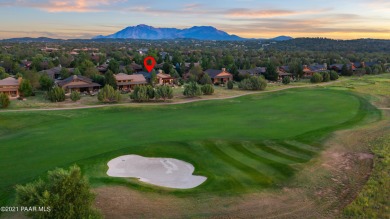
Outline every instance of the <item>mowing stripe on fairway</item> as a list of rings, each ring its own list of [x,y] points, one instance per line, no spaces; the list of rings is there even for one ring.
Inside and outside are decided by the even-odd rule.
[[[290,145],[294,145],[293,146],[299,147],[308,151],[317,152],[318,152],[322,149],[320,147],[316,147],[312,145],[304,144],[306,143],[299,142],[295,140],[288,140],[284,141],[284,142]]]
[[[275,166],[271,166],[264,162],[262,162],[255,158],[253,158],[249,156],[241,151],[241,147],[237,144],[232,142],[223,142],[219,141],[215,143],[217,144],[216,145],[219,149],[224,151],[227,155],[241,162],[242,163],[255,169],[262,174],[272,178],[282,179],[286,177],[280,172],[278,168],[275,168]]]
[[[285,158],[265,151],[261,149],[253,143],[249,142],[243,142],[242,145],[244,147],[249,151],[258,156],[265,157],[275,162],[276,162],[288,165],[289,164],[293,164],[297,163],[296,161]]]
[[[222,159],[231,165],[240,170],[255,181],[256,182],[262,186],[267,187],[271,185],[272,185],[273,180],[267,176],[263,174],[257,170],[249,166],[230,156],[220,149],[216,144],[213,144],[209,143],[211,144],[206,144],[207,148],[212,152],[219,158]]]
[[[267,145],[267,146],[272,148],[273,149],[285,154],[289,154],[291,156],[303,159],[307,161],[311,159],[312,157],[310,155],[295,151],[290,148],[286,147],[286,145],[283,145],[281,144],[277,141],[271,141],[267,140],[262,142]]]
[[[276,161],[274,161],[262,156],[258,156],[257,154],[253,153],[245,148],[245,147],[239,144],[233,144],[233,148],[249,158],[253,159],[267,166],[267,169],[270,168],[282,175],[286,177],[291,176],[293,175],[294,169],[287,165]]]
[[[274,149],[275,148],[270,146],[263,143],[261,144],[255,144],[257,148],[258,148],[267,152],[286,159],[297,162],[298,163],[303,163],[308,161],[310,159],[306,159],[299,157],[293,156],[287,152],[285,151],[282,152],[278,150]]]
[[[304,149],[300,146],[296,146],[291,144],[289,144],[284,141],[278,141],[277,144],[285,147],[289,149],[298,153],[306,155],[311,157],[315,155],[316,154],[318,153],[316,152],[314,152],[310,150]]]

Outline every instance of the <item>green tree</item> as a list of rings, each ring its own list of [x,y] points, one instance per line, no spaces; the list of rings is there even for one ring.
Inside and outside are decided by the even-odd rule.
[[[290,77],[283,77],[282,82],[282,83],[286,85],[289,84],[290,84],[291,80],[290,81]]]
[[[156,99],[163,99],[165,101],[167,99],[172,99],[173,97],[173,91],[172,87],[171,87],[167,85],[161,85],[163,86],[158,86],[156,90]]]
[[[20,95],[24,97],[28,97],[32,95],[33,95],[32,85],[31,84],[29,80],[27,79],[23,79],[19,86],[19,92],[22,94]]]
[[[115,77],[113,74],[114,73],[110,70],[108,70],[105,74],[105,85],[110,85],[113,89],[117,89],[117,85]]]
[[[323,81],[323,79],[322,75],[318,73],[314,73],[310,80],[312,84],[313,83],[319,83]]]
[[[199,81],[203,74],[203,71],[201,67],[199,66],[195,66],[191,68],[189,72],[191,76],[192,75],[195,76],[197,82],[198,81]]]
[[[207,74],[203,74],[200,79],[199,82],[199,84],[204,85],[208,84],[212,84],[212,81],[209,75]]]
[[[276,68],[274,64],[270,62],[268,62],[266,66],[265,78],[268,80],[273,81],[277,81],[279,76],[276,70]]]
[[[146,85],[148,98],[150,100],[155,98],[156,94],[155,90],[154,89],[151,85],[147,85],[147,87]]]
[[[71,75],[68,69],[66,68],[61,68],[60,73],[60,77],[63,79],[65,79],[71,76]]]
[[[116,103],[120,101],[121,100],[121,96],[119,91],[115,90],[113,87],[108,84],[107,84],[99,91],[98,95],[98,99],[100,102],[107,103]]]
[[[7,108],[10,104],[10,100],[8,95],[4,93],[1,93],[0,91],[0,108]]]
[[[347,65],[345,63],[342,67],[341,71],[341,75],[346,76],[352,76],[353,73],[351,69],[348,69]]]
[[[51,89],[54,85],[54,81],[46,74],[42,74],[39,80],[40,86],[42,90],[47,91]]]
[[[372,74],[373,73],[371,68],[368,66],[366,68],[365,66],[366,74]]]
[[[151,72],[151,77],[150,82],[153,87],[154,87],[157,82],[157,75],[155,70],[153,69]]]
[[[118,74],[120,70],[120,66],[119,62],[114,59],[111,59],[108,66],[108,69],[112,71],[112,72],[116,74],[117,72]]]
[[[81,75],[81,73],[79,69],[78,68],[74,68],[74,70],[73,74],[76,75]]]
[[[227,84],[227,88],[229,89],[233,89],[234,85],[233,81],[228,81]]]
[[[338,79],[339,77],[338,73],[332,70],[331,72],[330,70],[330,80],[332,80],[333,81]]]
[[[81,97],[80,93],[76,91],[72,91],[70,97],[70,99],[74,102],[75,102],[81,99]]]
[[[189,83],[184,86],[184,90],[183,95],[187,97],[192,97],[201,96],[202,94],[201,87],[195,82],[191,82]]]
[[[321,74],[323,78],[323,80],[321,81],[325,82],[329,82],[330,80],[330,74],[327,72],[321,72]]]
[[[267,83],[265,79],[262,77],[257,77],[253,76],[249,78],[247,78],[241,81],[238,85],[239,88],[245,90],[263,90],[267,87]]]
[[[8,75],[3,67],[0,67],[0,80],[4,79],[8,77],[9,77],[9,73]]]
[[[52,102],[61,102],[65,101],[65,92],[63,88],[56,86],[52,88],[47,92],[47,99],[51,101]]]
[[[57,169],[48,172],[47,180],[40,179],[34,182],[23,185],[16,185],[16,204],[23,206],[41,206],[50,208],[50,211],[33,211],[27,212],[27,216],[34,218],[40,218],[44,219],[48,218],[81,218],[103,218],[100,214],[93,206],[95,195],[90,191],[91,189],[89,184],[86,178],[82,177],[81,171],[78,166],[72,166],[69,170],[61,169]]]
[[[139,85],[135,86],[134,91],[130,94],[130,98],[135,101],[138,102],[144,102],[149,100],[148,89],[146,86],[142,86]]]
[[[214,86],[210,84],[206,84],[202,86],[201,89],[204,95],[212,95],[214,92]]]

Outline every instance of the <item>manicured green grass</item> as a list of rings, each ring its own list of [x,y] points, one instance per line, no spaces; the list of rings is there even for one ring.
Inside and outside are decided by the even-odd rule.
[[[369,115],[379,115],[378,111],[363,99],[349,92],[319,88],[289,90],[265,94],[256,94],[233,99],[201,102],[177,105],[151,106],[111,107],[106,108],[62,111],[36,112],[0,112],[0,169],[0,200],[2,205],[11,199],[14,184],[26,183],[56,167],[66,167],[75,163],[79,164],[94,185],[117,183],[136,187],[142,190],[162,192],[172,192],[178,195],[183,195],[207,192],[222,195],[278,187],[287,182],[296,171],[294,164],[306,162],[320,152],[322,139],[330,132],[359,123]],[[153,157],[169,157],[181,159],[192,163],[196,169],[195,174],[207,176],[208,180],[199,187],[188,190],[169,190],[142,184],[133,179],[113,178],[106,175],[107,168],[106,163],[111,159],[122,154],[137,154]]]

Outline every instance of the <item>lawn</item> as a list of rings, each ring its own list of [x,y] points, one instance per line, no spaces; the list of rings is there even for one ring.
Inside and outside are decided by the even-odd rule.
[[[200,102],[177,105],[112,107],[93,109],[39,112],[0,112],[0,169],[0,186],[1,204],[9,203],[12,198],[14,185],[28,182],[44,174],[55,167],[66,167],[75,163],[79,164],[95,186],[112,183],[136,187],[142,190],[164,192],[180,195],[192,195],[205,192],[220,195],[226,195],[252,191],[257,191],[267,188],[279,188],[291,178],[301,165],[317,155],[322,149],[321,142],[330,132],[357,124],[369,116],[379,116],[378,111],[364,99],[347,91],[322,88],[308,88],[281,91],[273,93],[255,94],[234,99]],[[192,163],[196,169],[195,174],[207,176],[208,180],[199,187],[185,191],[163,189],[139,183],[135,180],[106,177],[107,161],[119,155],[133,153],[145,156],[177,158]]]

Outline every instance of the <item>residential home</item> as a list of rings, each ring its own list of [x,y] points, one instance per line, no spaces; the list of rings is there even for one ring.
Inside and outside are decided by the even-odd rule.
[[[78,75],[72,75],[66,79],[58,81],[57,82],[58,86],[62,87],[67,93],[69,93],[73,91],[84,92],[90,92],[99,90],[101,86],[100,84],[95,83],[90,79],[86,77]]]
[[[11,98],[15,98],[19,97],[19,86],[21,82],[22,78],[20,78],[16,79],[12,77],[9,77],[2,80],[0,80],[0,93],[4,93],[8,95]]]
[[[290,79],[294,79],[294,77],[292,73],[288,73],[283,71],[277,70],[278,76],[278,80],[281,80],[285,77],[289,77]]]
[[[133,70],[133,72],[141,72],[143,69],[142,65],[139,65],[137,64],[133,61],[130,65]]]
[[[307,65],[303,65],[303,77],[309,77],[313,76],[314,72],[313,73],[312,69],[310,69]]]
[[[105,64],[99,65],[97,68],[97,70],[101,73],[105,73],[108,69],[108,65],[106,62]]]
[[[118,73],[120,74],[113,75],[115,76],[118,89],[121,90],[127,91],[131,90],[137,85],[144,85],[148,84],[148,83],[146,79],[142,74],[137,74],[129,75],[122,73]]]
[[[151,73],[146,72],[142,71],[141,72],[137,72],[132,75],[141,75],[145,78],[147,83],[150,83],[151,81]]]
[[[63,67],[59,66],[57,67],[56,67],[49,69],[41,71],[40,73],[44,73],[48,75],[51,79],[56,80],[61,78],[61,72],[62,68]],[[68,72],[72,74],[74,72],[74,68],[67,68]]]
[[[162,69],[161,71],[160,69],[158,73],[156,76],[157,76],[158,84],[162,85],[164,84],[173,85],[174,79],[171,75],[163,73]]]
[[[255,68],[254,68],[246,70],[238,70],[239,74],[243,76],[249,75],[250,76],[257,76],[264,75],[264,74],[266,71],[266,67],[257,67]]]
[[[212,83],[215,84],[220,83],[218,84],[223,84],[229,81],[232,81],[233,79],[233,75],[225,70],[227,69],[225,68],[220,69],[222,70],[210,69],[206,70],[205,73],[209,75],[212,80]]]

